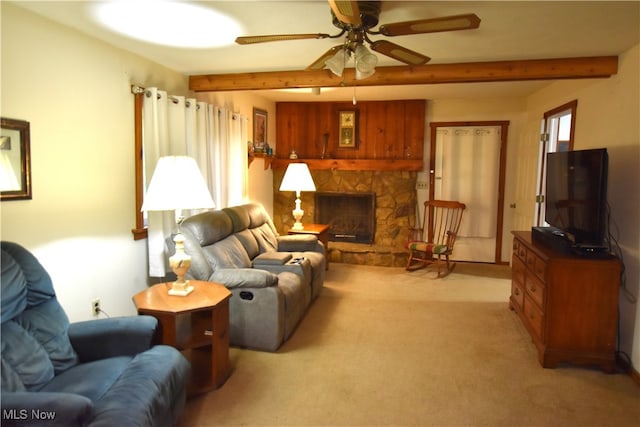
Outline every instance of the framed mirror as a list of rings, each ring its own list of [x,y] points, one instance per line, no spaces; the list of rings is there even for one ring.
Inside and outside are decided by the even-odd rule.
[[[5,118],[1,118],[0,145],[0,201],[32,199],[31,182],[30,155],[30,122]]]

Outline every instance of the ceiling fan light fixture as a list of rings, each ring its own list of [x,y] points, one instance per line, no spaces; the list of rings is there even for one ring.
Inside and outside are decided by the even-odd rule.
[[[355,62],[356,70],[363,74],[367,74],[367,77],[373,73],[377,64],[378,60],[377,56],[371,53],[364,45],[361,44],[356,47],[355,52]]]
[[[375,73],[375,69],[372,69],[368,71],[361,71],[357,68],[356,67],[355,75],[355,79],[358,80],[362,80],[367,78],[371,76]]]
[[[332,73],[339,77],[341,77],[343,73],[346,63],[349,58],[349,52],[344,49],[340,49],[337,53],[330,58],[325,62],[325,68],[329,69]]]

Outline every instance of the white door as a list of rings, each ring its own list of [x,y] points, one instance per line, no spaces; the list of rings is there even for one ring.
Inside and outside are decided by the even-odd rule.
[[[466,206],[452,258],[461,261],[486,262],[496,262],[496,246],[498,226],[499,192],[500,157],[502,140],[501,136],[502,126],[462,126],[458,127],[438,127],[436,133],[435,160],[433,187],[433,199],[455,200],[463,202]]]
[[[517,157],[516,172],[515,176],[516,184],[515,197],[514,201],[510,203],[510,208],[514,210],[512,230],[530,230],[535,223],[535,219],[537,210],[536,197],[538,193],[538,164],[540,156],[540,135],[542,130],[540,120],[527,124],[516,148]]]

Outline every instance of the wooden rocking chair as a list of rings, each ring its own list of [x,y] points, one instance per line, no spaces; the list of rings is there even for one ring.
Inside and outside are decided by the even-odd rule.
[[[406,246],[409,252],[406,270],[411,271],[426,267],[431,264],[437,264],[437,278],[446,276],[454,269],[455,263],[450,261],[450,255],[452,254],[458,231],[461,223],[462,215],[466,207],[463,203],[456,201],[433,200],[424,202],[424,213],[422,228],[411,228]],[[446,272],[441,271],[443,264],[446,268]]]

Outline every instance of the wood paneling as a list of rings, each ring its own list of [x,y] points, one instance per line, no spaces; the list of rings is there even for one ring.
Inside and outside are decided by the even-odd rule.
[[[356,104],[345,102],[312,103],[294,102],[276,103],[276,158],[272,164],[274,168],[284,165],[277,159],[288,159],[291,151],[295,150],[300,159],[316,160],[314,164],[317,168],[332,169],[346,169],[354,167],[364,170],[402,170],[422,170],[426,107],[426,100],[400,100],[398,101],[363,101]],[[338,143],[338,129],[339,111],[352,110],[357,111],[357,143],[355,148],[339,148]],[[372,164],[366,165],[361,161],[376,161]],[[323,146],[327,140],[323,158]],[[345,162],[341,160],[350,160],[354,162]]]

